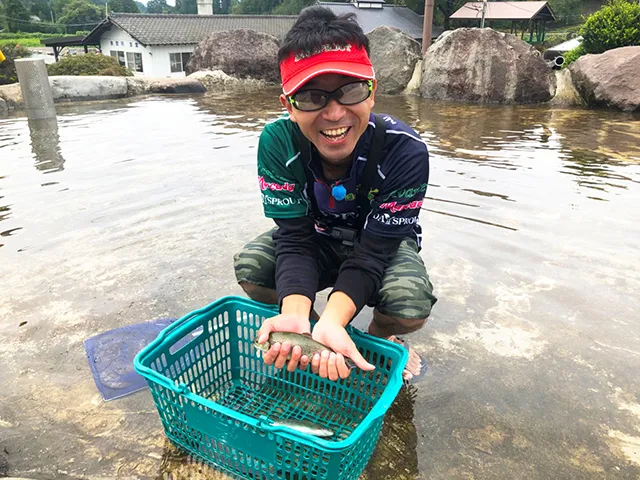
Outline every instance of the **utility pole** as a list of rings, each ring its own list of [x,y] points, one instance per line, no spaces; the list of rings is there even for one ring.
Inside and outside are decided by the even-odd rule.
[[[487,4],[487,0],[483,0],[481,24],[480,28],[484,28],[485,24],[485,20]]]
[[[433,22],[434,0],[425,0],[424,22],[423,27],[422,50],[423,58],[427,50],[431,44],[432,30]]]

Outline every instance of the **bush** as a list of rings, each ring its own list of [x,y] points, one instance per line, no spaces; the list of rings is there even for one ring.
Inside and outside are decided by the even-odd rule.
[[[70,56],[64,58],[58,62],[47,66],[49,75],[69,75],[92,76],[96,75],[121,76],[133,76],[132,72],[125,67],[121,66],[114,57],[89,53],[80,55]]]
[[[608,4],[592,15],[587,19],[581,30],[581,34],[584,39],[582,44],[586,53],[602,53],[608,50],[625,46],[640,45],[640,4],[626,0],[612,0]]]
[[[18,82],[16,70],[15,69],[14,60],[20,58],[28,57],[31,53],[27,49],[20,45],[12,44],[7,44],[2,47],[2,52],[6,59],[0,63],[0,85],[14,83]]]
[[[578,58],[587,53],[584,48],[583,45],[579,45],[579,46],[569,51],[565,54],[563,56],[564,59],[563,68],[565,68],[578,59]]]

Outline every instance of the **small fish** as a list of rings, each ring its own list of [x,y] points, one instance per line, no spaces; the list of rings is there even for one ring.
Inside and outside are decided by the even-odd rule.
[[[316,436],[323,438],[329,438],[333,436],[334,432],[326,428],[307,420],[287,419],[283,419],[272,422],[270,426],[279,427],[287,427],[300,432],[303,433]]]
[[[294,346],[299,346],[302,351],[302,355],[307,355],[310,360],[316,353],[320,355],[323,350],[334,352],[330,348],[312,339],[311,334],[301,334],[290,332],[271,332],[268,340],[263,344],[258,343],[258,337],[255,338],[253,344],[256,349],[266,352],[270,349],[273,344],[287,342]],[[345,364],[349,369],[356,368],[354,362],[345,356]],[[288,361],[291,357],[291,351],[287,357]]]

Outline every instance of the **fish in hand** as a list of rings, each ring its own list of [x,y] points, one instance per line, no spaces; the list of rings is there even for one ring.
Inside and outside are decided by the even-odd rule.
[[[290,332],[271,332],[266,342],[262,343],[258,343],[259,337],[254,340],[253,344],[256,349],[266,352],[276,343],[282,344],[287,342],[294,346],[300,346],[302,354],[307,356],[311,360],[316,353],[320,355],[323,350],[336,353],[332,349],[314,340],[310,334],[302,334]],[[345,356],[345,364],[350,370],[356,367],[355,363],[350,359]],[[287,361],[291,358],[291,351],[287,357]]]

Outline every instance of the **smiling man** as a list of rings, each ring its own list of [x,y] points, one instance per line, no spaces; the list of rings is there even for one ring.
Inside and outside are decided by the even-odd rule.
[[[368,333],[410,346],[397,336],[416,331],[424,325],[436,300],[421,256],[421,229],[418,219],[429,177],[429,156],[425,142],[410,127],[388,115],[373,115],[376,80],[369,56],[368,40],[352,14],[338,17],[323,6],[304,9],[280,46],[279,59],[283,90],[280,100],[289,113],[265,126],[260,138],[258,152],[258,174],[265,215],[274,220],[277,226],[250,242],[234,257],[237,280],[248,295],[256,301],[279,305],[280,314],[265,321],[258,333],[261,344],[273,330],[312,334],[313,338],[331,348],[335,353],[324,352],[311,359],[301,355],[300,347],[277,343],[263,356],[266,363],[291,370],[310,366],[315,373],[332,380],[349,376],[344,357],[350,357],[358,367],[368,371],[374,368],[361,356],[345,328],[366,304],[375,308]],[[420,377],[427,365],[411,348],[404,379]],[[316,292],[332,287],[326,307],[319,318],[313,309]],[[311,332],[309,317],[319,319]]]

